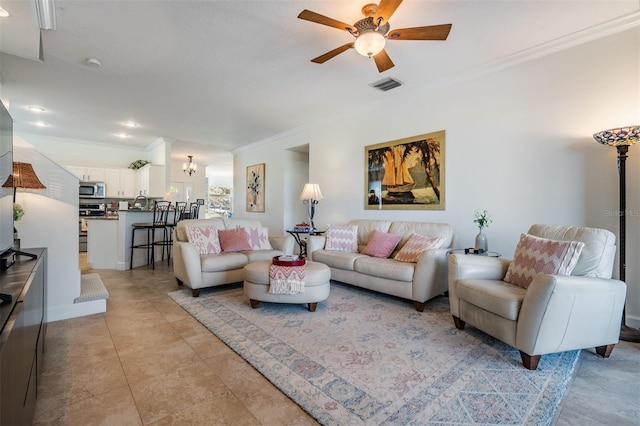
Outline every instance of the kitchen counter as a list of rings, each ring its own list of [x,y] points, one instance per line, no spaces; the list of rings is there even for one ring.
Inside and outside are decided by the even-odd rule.
[[[81,219],[92,220],[117,220],[120,218],[119,217],[116,213],[115,215],[95,216],[82,216]]]

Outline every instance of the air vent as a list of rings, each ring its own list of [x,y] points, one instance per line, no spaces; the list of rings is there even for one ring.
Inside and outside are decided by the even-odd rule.
[[[399,81],[392,78],[386,78],[370,84],[370,86],[380,90],[383,91],[387,91],[393,89],[402,85],[403,84]]]

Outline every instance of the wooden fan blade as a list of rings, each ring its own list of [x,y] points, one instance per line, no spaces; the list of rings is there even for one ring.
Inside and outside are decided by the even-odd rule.
[[[376,13],[374,19],[374,23],[378,24],[378,21],[381,17],[382,21],[378,25],[384,25],[402,2],[402,0],[381,0],[379,5],[378,5]]]
[[[325,16],[305,9],[298,16],[299,19],[307,20],[316,23],[336,28],[343,30],[348,30],[357,31],[357,29],[351,25]]]
[[[373,57],[379,72],[381,73],[395,66],[394,64],[384,49]]]
[[[388,32],[387,38],[391,40],[446,40],[453,24],[443,24],[441,25],[428,26],[400,29],[395,29]]]
[[[343,52],[349,49],[354,47],[354,41],[346,44],[328,52],[318,57],[311,60],[311,62],[321,64]]]

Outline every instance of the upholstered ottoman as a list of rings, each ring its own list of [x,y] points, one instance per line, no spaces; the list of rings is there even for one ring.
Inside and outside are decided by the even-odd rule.
[[[330,283],[331,273],[329,267],[321,263],[307,261],[306,265],[304,293],[292,294],[275,294],[269,293],[269,286],[270,282],[269,271],[272,261],[268,260],[266,261],[258,261],[247,264],[244,268],[244,282],[243,286],[245,295],[249,298],[252,308],[258,308],[260,302],[288,303],[307,303],[309,311],[314,312],[316,309],[317,303],[328,298],[330,291]]]

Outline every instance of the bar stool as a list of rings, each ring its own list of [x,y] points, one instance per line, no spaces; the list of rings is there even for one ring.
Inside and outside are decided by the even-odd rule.
[[[133,266],[133,255],[134,249],[147,249],[147,264],[151,263],[154,270],[155,268],[155,251],[154,249],[156,245],[155,236],[157,230],[159,229],[163,231],[163,240],[167,240],[167,222],[169,210],[171,202],[167,201],[154,201],[153,222],[132,223],[131,255],[130,256],[130,270]],[[146,231],[147,235],[146,243],[135,244],[135,235],[138,230]],[[163,247],[162,259],[164,257],[164,245]]]
[[[167,220],[167,226],[166,224],[167,231],[162,241],[153,242],[156,245],[163,245],[163,258],[164,256],[164,247],[166,247],[168,254],[167,258],[168,262],[168,265],[170,265],[170,261],[173,242],[173,234],[178,222],[184,218],[184,214],[187,206],[187,202],[176,202],[175,204],[174,215],[172,220]]]

